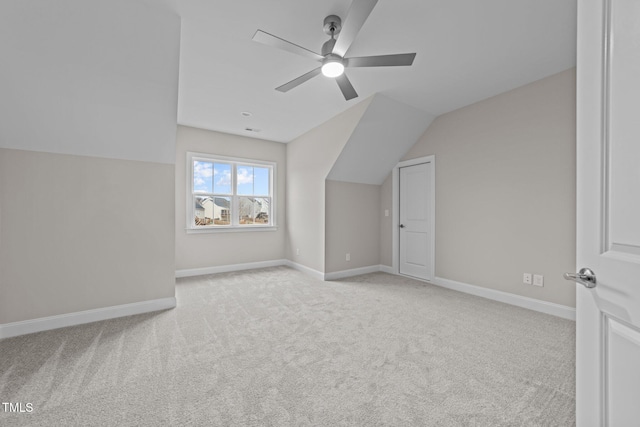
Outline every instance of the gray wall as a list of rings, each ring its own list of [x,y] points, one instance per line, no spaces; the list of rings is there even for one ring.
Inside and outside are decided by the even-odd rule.
[[[380,200],[380,186],[376,185],[343,182],[326,180],[326,225],[325,248],[325,273],[379,265],[380,253],[380,218],[379,214]],[[346,253],[350,253],[350,261],[346,261]]]
[[[562,279],[562,273],[575,269],[575,69],[571,69],[438,117],[431,125],[416,145],[405,155],[404,160],[435,154],[436,162],[436,276],[457,281],[569,306],[575,306],[575,287]],[[544,288],[521,284],[523,272],[545,275]],[[390,246],[385,246],[382,258],[385,263],[389,261]]]
[[[325,264],[325,180],[339,155],[371,101],[370,98],[365,100],[287,144],[287,188],[286,192],[287,228],[286,258],[296,263],[320,272],[324,272]]]
[[[179,126],[177,135],[175,189],[175,253],[177,270],[203,268],[245,263],[283,259],[285,239],[285,199],[286,145],[281,143],[273,142],[182,126]],[[187,179],[186,170],[186,155],[187,151],[276,162],[276,217],[277,231],[256,231],[201,233],[187,233],[186,228]]]
[[[0,2],[0,28],[12,37],[0,37],[3,64],[0,71],[0,253],[0,324],[174,296],[174,165],[177,104],[180,18],[171,11],[133,0],[102,2],[36,0],[28,2]]]

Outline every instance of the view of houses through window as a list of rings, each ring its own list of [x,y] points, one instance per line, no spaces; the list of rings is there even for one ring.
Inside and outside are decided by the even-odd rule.
[[[274,164],[259,163],[251,161],[229,160],[203,157],[193,154],[189,156],[193,179],[192,183],[191,200],[193,211],[188,215],[194,220],[189,228],[207,228],[243,226],[267,226],[272,225],[273,177]]]

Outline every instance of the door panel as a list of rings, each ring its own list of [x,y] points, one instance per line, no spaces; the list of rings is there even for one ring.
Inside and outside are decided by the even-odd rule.
[[[414,221],[424,221],[428,226],[428,216],[427,211],[428,203],[425,190],[425,186],[428,182],[427,171],[422,165],[416,165],[421,169],[417,171],[409,170],[404,172],[404,176],[401,175],[401,179],[404,179],[406,183],[406,196],[410,196],[405,199],[406,204],[406,217],[405,222]]]
[[[424,233],[405,232],[405,238],[406,258],[405,263],[414,265],[418,267],[425,268],[428,266],[428,249],[425,243]]]
[[[605,359],[605,374],[606,378],[608,426],[630,426],[640,422],[640,408],[638,404],[640,397],[640,370],[636,367],[640,361],[640,332],[634,328],[607,317],[606,322],[606,341],[607,353]]]
[[[616,0],[604,3],[609,7],[610,40],[609,75],[608,79],[609,87],[609,135],[606,154],[609,159],[609,166],[607,172],[610,183],[610,191],[607,209],[610,214],[607,238],[610,250],[620,254],[626,254],[640,258],[640,206],[637,202],[640,174],[638,140],[640,133],[640,121],[638,114],[640,107],[640,85],[635,83],[640,75],[640,54],[638,53],[640,37],[640,3],[636,0]]]
[[[636,425],[640,416],[640,266],[640,150],[640,121],[637,117],[640,106],[640,52],[638,41],[640,37],[640,2],[633,0],[578,0],[577,125],[577,268],[588,267],[596,273],[596,288],[589,289],[577,284],[577,351],[576,360],[577,378],[576,413],[578,426],[617,426]]]

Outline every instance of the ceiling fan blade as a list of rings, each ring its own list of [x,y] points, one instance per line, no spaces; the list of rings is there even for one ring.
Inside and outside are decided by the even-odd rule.
[[[350,67],[368,67],[391,66],[411,66],[417,53],[410,53],[406,54],[398,54],[374,56],[345,58],[345,66]]]
[[[254,41],[258,42],[293,53],[318,61],[322,61],[324,57],[314,52],[283,39],[260,30],[257,30],[252,39]]]
[[[378,0],[353,0],[343,24],[332,52],[333,53],[342,57],[344,56],[355,39],[361,28],[377,3]]]
[[[339,75],[341,76],[336,77],[336,81],[342,92],[344,96],[347,101],[351,99],[356,98],[358,95],[351,83],[345,74]]]
[[[295,79],[276,88],[279,92],[286,92],[294,88],[316,76],[321,73],[321,66]]]

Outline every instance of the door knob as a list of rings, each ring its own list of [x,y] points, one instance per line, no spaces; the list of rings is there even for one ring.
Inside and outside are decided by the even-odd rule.
[[[569,273],[564,273],[563,277],[567,280],[571,280],[581,284],[588,288],[594,288],[596,285],[596,275],[591,269],[587,268],[582,268],[577,274]]]
[[[399,225],[400,228],[404,228],[405,226],[402,224]]]

